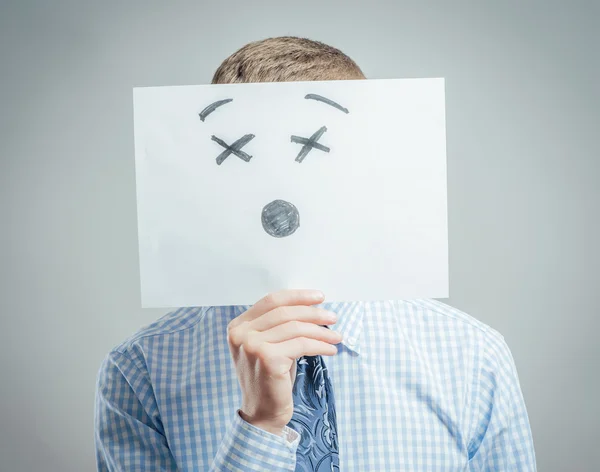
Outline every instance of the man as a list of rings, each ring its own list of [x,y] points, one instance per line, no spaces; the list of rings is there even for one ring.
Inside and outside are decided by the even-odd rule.
[[[167,471],[272,471],[287,470],[398,471],[532,471],[536,470],[534,449],[527,413],[512,355],[501,334],[458,310],[433,300],[327,303],[323,294],[315,290],[289,290],[268,295],[253,306],[181,308],[138,332],[108,354],[99,372],[96,407],[96,442],[98,470],[120,471],[158,470]],[[365,79],[359,67],[340,50],[306,39],[283,37],[248,44],[223,62],[214,75],[213,83]]]

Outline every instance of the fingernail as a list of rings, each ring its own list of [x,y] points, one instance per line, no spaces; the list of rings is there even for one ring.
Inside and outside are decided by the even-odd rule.
[[[315,299],[320,299],[318,300],[324,299],[324,293],[318,290],[314,290],[312,294]]]
[[[327,318],[328,320],[333,322],[337,322],[338,318],[336,313],[332,312],[328,312],[327,314]]]

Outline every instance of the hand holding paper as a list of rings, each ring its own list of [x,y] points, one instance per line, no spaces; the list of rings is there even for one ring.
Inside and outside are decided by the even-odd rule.
[[[284,426],[288,424],[293,414],[292,388],[294,381],[294,376],[291,371],[296,359],[303,356],[334,355],[337,351],[334,345],[342,341],[340,334],[320,326],[335,323],[335,314],[310,305],[322,303],[324,297],[322,293],[314,290],[289,290],[272,294],[262,299],[247,311],[228,324],[228,341],[231,354],[234,361],[243,396],[242,418],[252,424],[275,434],[280,434]]]

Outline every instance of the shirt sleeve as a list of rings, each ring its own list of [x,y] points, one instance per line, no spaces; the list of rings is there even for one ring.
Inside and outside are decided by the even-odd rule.
[[[475,377],[473,415],[470,439],[468,446],[469,462],[469,471],[512,470],[523,472],[533,472],[537,471],[533,440],[524,398],[521,389],[513,356],[503,337],[497,331],[488,338],[484,347],[479,369]]]
[[[98,374],[95,407],[95,438],[97,470],[101,472],[134,472],[151,470],[165,472],[173,472],[178,470],[176,461],[168,447],[150,379],[146,370],[136,364],[127,354],[113,351],[104,360]],[[244,421],[237,410],[209,470],[214,472],[237,471],[294,471],[296,462],[296,451],[301,436],[287,425],[280,436],[267,432]]]
[[[138,368],[132,359],[122,353],[113,351],[104,360],[98,374],[96,393],[95,414],[95,439],[97,468],[99,472],[132,472],[152,470],[168,472],[177,470],[177,465],[170,451],[163,431],[150,380],[145,370]]]
[[[209,471],[254,471],[258,472],[271,471],[294,471],[296,464],[296,453],[300,438],[300,434],[285,425],[281,436],[276,435],[248,423],[239,414],[238,409],[217,453],[213,466]]]

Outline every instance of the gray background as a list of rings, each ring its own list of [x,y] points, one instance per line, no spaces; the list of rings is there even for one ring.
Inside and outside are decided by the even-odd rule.
[[[447,128],[451,299],[447,301],[503,333],[515,357],[531,421],[539,467],[542,471],[600,471],[597,332],[600,253],[599,203],[600,149],[599,140],[600,8],[598,2],[510,2],[370,3],[359,7],[345,2],[136,2],[12,1],[0,3],[0,277],[0,469],[8,471],[94,471],[93,400],[96,372],[105,352],[139,327],[161,316],[165,310],[140,310],[132,126],[132,86],[207,83],[222,59],[249,41],[285,34],[306,36],[338,46],[356,60],[370,78],[443,77],[447,79]]]

